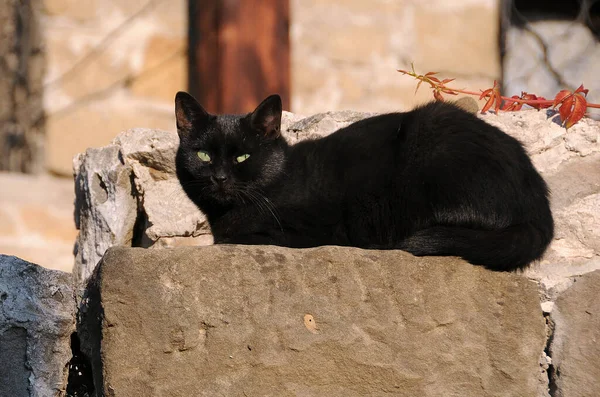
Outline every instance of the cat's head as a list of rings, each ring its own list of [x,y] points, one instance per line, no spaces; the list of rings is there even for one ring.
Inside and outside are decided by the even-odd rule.
[[[246,115],[211,115],[190,95],[184,92],[178,92],[175,99],[175,109],[178,133],[180,140],[176,163],[178,177],[185,191],[195,202],[208,199],[214,202],[228,203],[236,201],[254,201],[263,189],[275,181],[283,171],[287,144],[281,133],[282,102],[278,95],[269,96],[252,112]]]

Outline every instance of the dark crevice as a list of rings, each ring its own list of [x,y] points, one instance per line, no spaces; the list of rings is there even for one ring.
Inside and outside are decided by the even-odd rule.
[[[90,397],[95,396],[92,370],[90,361],[81,350],[79,338],[76,332],[71,334],[71,342],[72,358],[68,365],[68,381],[66,391],[66,397]]]
[[[554,336],[554,323],[551,318],[549,314],[544,314],[545,319],[547,328],[547,338],[546,345],[544,351],[547,357],[551,358],[551,361],[547,369],[549,393],[550,397],[558,397],[558,392],[557,394],[558,388],[556,382],[556,378],[558,375],[558,371],[553,362],[551,353]]]
[[[136,198],[137,210],[136,219],[134,223],[133,228],[131,242],[131,247],[146,247],[147,245],[145,242],[147,239],[145,232],[148,226],[148,216],[144,210],[143,201],[142,203],[143,198],[139,193],[136,188],[135,180],[135,176],[133,171],[130,176],[131,195]]]
[[[147,226],[148,220],[147,214],[145,212],[139,205],[136,219],[133,227],[133,231],[131,245],[133,247],[148,247],[146,242],[147,238],[145,232]]]

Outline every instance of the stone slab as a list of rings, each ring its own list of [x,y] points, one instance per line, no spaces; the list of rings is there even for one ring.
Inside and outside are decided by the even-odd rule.
[[[82,308],[82,322],[78,329],[84,349],[92,360],[96,385],[111,397],[164,396],[336,395],[353,396],[533,396],[540,389],[540,357],[545,345],[545,326],[535,283],[512,273],[494,273],[454,258],[417,258],[399,251],[374,251],[336,247],[296,250],[278,247],[220,245],[157,250],[117,247],[109,249],[94,274]]]
[[[553,380],[556,390],[555,397],[590,397],[597,396],[600,390],[600,315],[600,271],[595,271],[577,278],[571,287],[559,296],[551,313],[551,317],[555,326],[551,347],[552,362],[554,367]]]

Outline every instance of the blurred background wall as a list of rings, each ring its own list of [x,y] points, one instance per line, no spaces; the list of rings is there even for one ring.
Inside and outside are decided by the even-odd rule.
[[[88,147],[107,145],[119,132],[136,126],[174,131],[173,98],[177,90],[189,90],[212,112],[249,112],[266,94],[281,92],[286,110],[306,115],[331,110],[349,109],[376,112],[405,110],[432,98],[425,86],[415,95],[415,80],[400,75],[395,69],[409,68],[412,61],[419,72],[437,71],[444,77],[457,78],[456,87],[477,91],[491,86],[494,79],[500,81],[507,95],[528,91],[551,98],[560,88],[575,88],[582,83],[591,90],[589,100],[600,102],[600,44],[600,0],[561,1],[547,0],[197,0],[78,0],[2,0],[0,8],[0,170],[30,173],[35,176],[0,175],[0,253],[14,253],[50,267],[69,268],[73,237],[71,158]]]

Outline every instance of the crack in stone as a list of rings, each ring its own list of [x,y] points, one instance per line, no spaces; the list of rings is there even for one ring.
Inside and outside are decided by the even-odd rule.
[[[548,368],[546,371],[548,378],[548,392],[550,397],[557,397],[558,388],[556,382],[556,377],[558,376],[558,372],[556,368],[553,363],[551,353],[551,348],[553,343],[554,335],[554,323],[551,317],[549,312],[544,314],[547,330],[547,335],[546,344],[544,349],[544,353],[549,360],[548,364]]]

